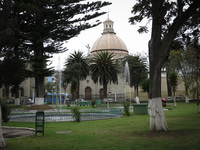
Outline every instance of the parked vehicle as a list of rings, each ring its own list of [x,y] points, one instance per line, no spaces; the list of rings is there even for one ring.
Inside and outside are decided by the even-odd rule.
[[[9,104],[14,104],[15,102],[15,100],[13,99],[8,99],[7,102]]]
[[[85,99],[76,99],[75,102],[76,105],[79,106],[88,106],[89,104],[89,102],[84,100]]]
[[[87,102],[83,99],[76,99],[75,102]]]
[[[28,99],[28,104],[33,104],[34,102],[34,100],[30,99]]]
[[[103,102],[112,102],[115,101],[111,98],[105,98],[104,97]]]

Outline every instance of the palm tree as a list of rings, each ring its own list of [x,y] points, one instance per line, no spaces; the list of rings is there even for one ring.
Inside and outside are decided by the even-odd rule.
[[[79,88],[80,80],[86,79],[86,78],[89,73],[89,65],[87,63],[86,59],[83,54],[83,52],[79,51],[75,51],[74,53],[70,55],[68,60],[67,60],[65,65],[66,67],[63,72],[63,82],[71,83],[73,85],[71,86],[72,98],[73,100],[77,98],[79,98]]]
[[[109,82],[117,83],[118,79],[118,78],[117,74],[121,72],[120,71],[119,64],[117,64],[114,58],[114,54],[106,51],[98,53],[97,52],[94,56],[91,61],[90,68],[92,80],[93,80],[96,84],[99,80],[100,84],[103,84],[104,96],[104,98],[107,98],[107,86]]]

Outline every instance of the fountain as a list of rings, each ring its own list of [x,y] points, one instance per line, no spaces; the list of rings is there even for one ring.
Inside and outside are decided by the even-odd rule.
[[[57,66],[56,70],[58,71],[58,77],[57,75],[58,82],[58,86],[56,87],[59,87],[55,89],[57,89],[56,93],[57,93],[59,97],[60,111],[61,112],[62,97],[61,82],[61,77],[62,77],[61,73],[61,69],[60,56],[58,56],[58,62],[56,68]],[[56,107],[57,105],[57,95],[56,97]]]
[[[125,83],[128,83],[129,87],[129,91],[130,105],[131,103],[131,98],[130,85],[130,72],[128,63],[126,60],[125,66],[125,70],[124,74],[125,78]],[[125,92],[126,94],[126,89]],[[126,99],[126,96],[125,97]]]

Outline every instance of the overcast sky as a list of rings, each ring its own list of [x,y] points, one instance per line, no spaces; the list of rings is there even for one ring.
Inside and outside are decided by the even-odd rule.
[[[130,54],[148,54],[148,42],[150,38],[150,32],[148,33],[139,34],[137,31],[140,25],[144,25],[148,22],[143,22],[143,24],[132,25],[129,23],[129,19],[132,15],[131,12],[133,5],[134,7],[135,1],[133,0],[107,0],[108,2],[112,2],[112,4],[102,9],[104,11],[109,13],[101,16],[97,19],[103,22],[108,18],[108,14],[109,14],[109,19],[111,19],[114,23],[114,32],[115,30],[117,36],[122,39],[122,40],[126,45]],[[63,68],[63,65],[69,55],[75,51],[79,50],[83,51],[85,55],[88,53],[88,48],[87,50],[86,45],[92,46],[96,40],[100,37],[102,32],[103,32],[103,24],[100,24],[99,26],[83,31],[78,36],[71,39],[64,45],[67,47],[68,51],[64,53],[58,55],[54,55],[53,60],[53,64],[51,65],[55,66],[55,70],[59,67]],[[148,31],[151,31],[150,27]],[[61,59],[58,61],[59,57]]]

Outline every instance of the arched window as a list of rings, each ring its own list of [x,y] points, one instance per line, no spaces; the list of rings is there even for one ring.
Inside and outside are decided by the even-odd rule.
[[[88,100],[92,100],[92,89],[90,87],[86,87],[85,90],[85,99]]]
[[[7,89],[3,88],[3,97],[6,97],[6,90]]]
[[[21,97],[25,96],[24,95],[24,88],[21,87],[20,89],[21,93]]]
[[[104,90],[102,89],[100,89],[99,93],[101,101],[104,97]]]
[[[14,97],[15,97],[15,89],[13,87],[11,90],[11,96]]]

